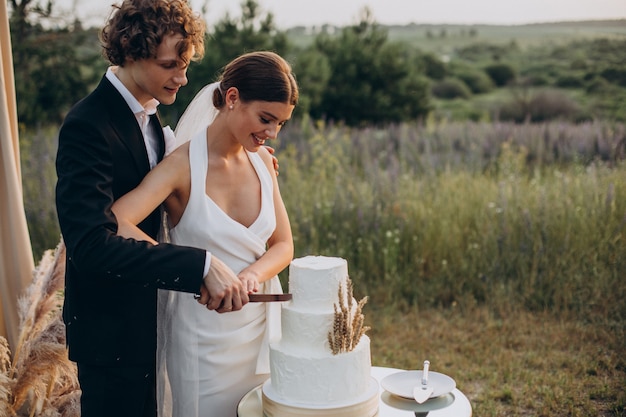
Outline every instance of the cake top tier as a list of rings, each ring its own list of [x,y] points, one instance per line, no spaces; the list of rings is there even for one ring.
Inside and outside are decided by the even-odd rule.
[[[307,256],[292,260],[289,269],[289,290],[293,295],[292,307],[299,309],[308,309],[320,311],[333,311],[334,305],[339,303],[338,294],[339,285],[342,286],[344,295],[346,291],[346,282],[348,277],[347,264],[346,260],[339,257]]]

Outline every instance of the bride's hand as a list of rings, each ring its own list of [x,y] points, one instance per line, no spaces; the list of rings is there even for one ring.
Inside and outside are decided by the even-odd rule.
[[[238,277],[243,286],[247,291],[248,294],[258,292],[259,288],[259,284],[258,277],[252,272],[245,269],[239,273]]]

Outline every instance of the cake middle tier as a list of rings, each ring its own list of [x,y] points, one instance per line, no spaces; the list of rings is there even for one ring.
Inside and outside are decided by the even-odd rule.
[[[333,324],[335,316],[334,310],[316,310],[295,308],[293,303],[283,306],[281,316],[282,342],[285,347],[295,349],[308,354],[323,354],[331,351],[330,344],[328,340],[329,333],[333,328]],[[356,301],[353,300],[352,306],[353,314],[356,309]]]

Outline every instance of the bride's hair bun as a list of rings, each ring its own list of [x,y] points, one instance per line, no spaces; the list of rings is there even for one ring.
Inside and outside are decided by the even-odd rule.
[[[299,95],[298,86],[290,64],[282,57],[272,51],[257,51],[244,54],[238,57],[225,66],[219,80],[219,88],[213,93],[213,103],[217,109],[221,109],[225,104],[225,93],[232,87],[237,87],[239,94],[239,99],[245,102],[257,101],[278,102],[287,103],[295,106],[298,102]]]
[[[221,109],[225,104],[225,99],[223,93],[222,95],[221,86],[221,82],[215,90],[214,90],[212,99],[214,107],[218,109]]]

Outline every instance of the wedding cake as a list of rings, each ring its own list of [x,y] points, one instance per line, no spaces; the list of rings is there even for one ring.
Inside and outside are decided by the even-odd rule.
[[[292,301],[282,306],[282,337],[279,342],[270,345],[270,378],[262,387],[264,415],[268,417],[324,416],[329,417],[370,417],[378,414],[378,383],[371,375],[370,339],[365,333],[362,310],[366,297],[357,303],[352,296],[352,283],[348,276],[346,260],[334,257],[309,256],[292,260],[289,269],[289,290],[293,296]]]

